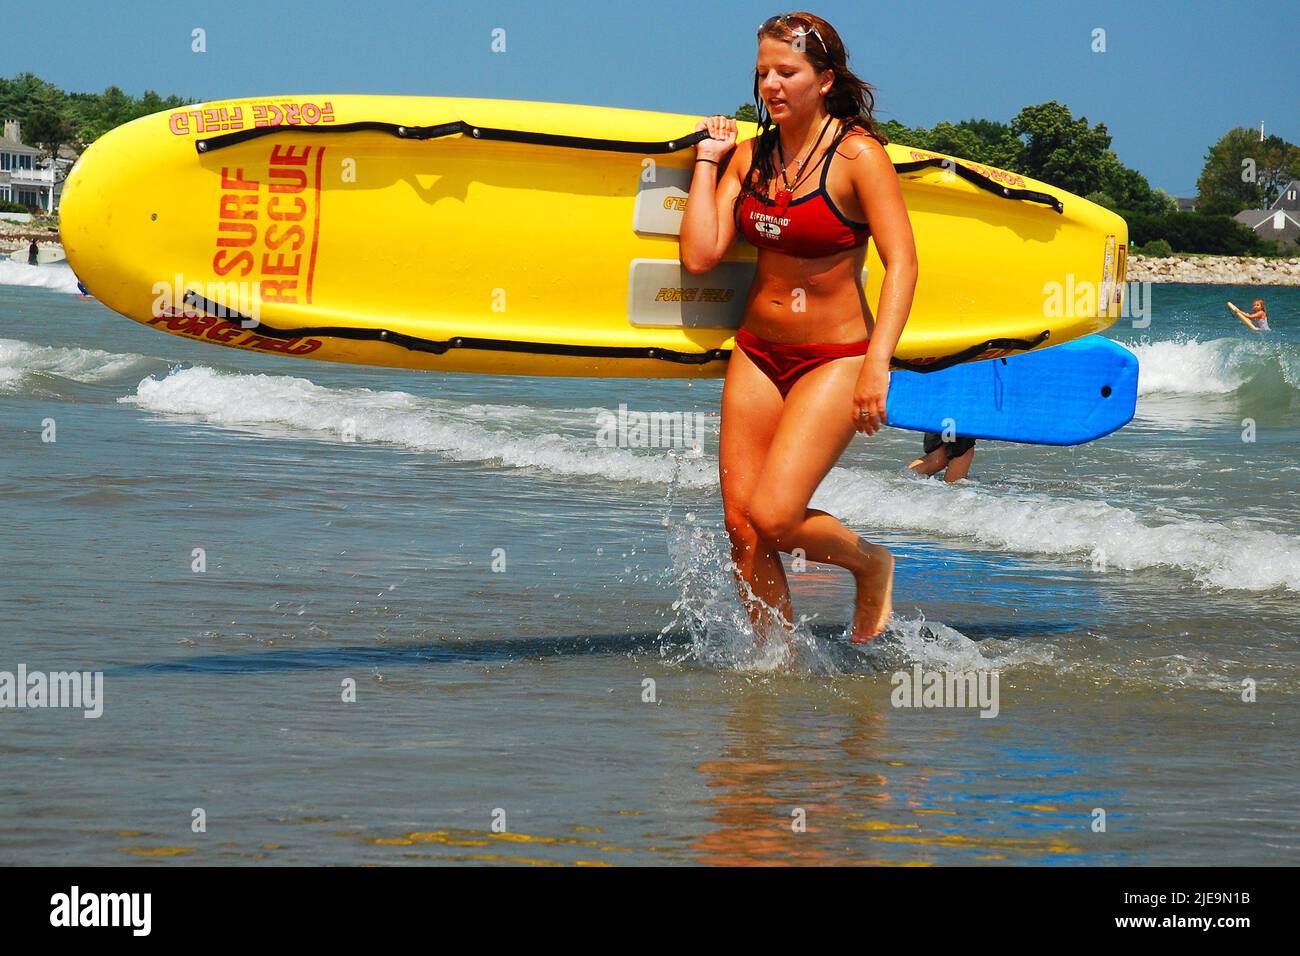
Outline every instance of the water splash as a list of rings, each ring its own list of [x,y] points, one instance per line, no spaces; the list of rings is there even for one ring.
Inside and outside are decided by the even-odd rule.
[[[61,262],[35,266],[29,265],[24,262],[15,262],[8,258],[6,253],[0,253],[0,286],[17,286],[33,288],[45,288],[57,292],[79,295],[76,276],[66,262]]]

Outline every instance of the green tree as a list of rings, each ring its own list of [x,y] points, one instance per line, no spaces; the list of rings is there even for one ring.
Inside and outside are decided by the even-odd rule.
[[[68,93],[27,71],[10,78],[0,77],[0,118],[20,120],[24,140],[50,153],[63,145],[75,145],[80,149],[112,128],[144,115],[185,106],[195,101],[175,95],[165,97],[149,89],[137,100],[116,86],[110,86],[102,93]]]
[[[1113,195],[1103,190],[1097,190],[1083,197],[1089,201],[1102,206],[1113,211],[1118,212],[1120,208],[1119,204]]]
[[[16,119],[25,125],[27,121],[29,111],[36,105],[62,105],[63,94],[61,90],[28,71],[17,75],[11,79],[0,78],[0,119]]]
[[[100,127],[96,132],[96,136],[130,120],[133,101],[131,97],[115,85],[111,85],[101,94],[98,112]]]
[[[1179,209],[1178,201],[1176,197],[1164,190],[1158,188],[1153,191],[1154,203],[1156,207],[1153,211],[1158,215],[1165,215],[1176,214]]]
[[[1139,172],[1123,165],[1113,151],[1107,151],[1104,161],[1104,176],[1102,186],[1097,192],[1089,194],[1087,198],[1116,212],[1125,213],[1139,212],[1157,215],[1177,211],[1177,201],[1163,190],[1153,189],[1145,177]]]
[[[892,119],[880,125],[891,141],[951,155],[1003,169],[1019,172],[1067,190],[1085,195],[1103,190],[1112,198],[1107,205],[1123,205],[1131,196],[1147,205],[1151,201],[1149,184],[1138,172],[1124,169],[1109,149],[1110,137],[1103,123],[1091,127],[1086,118],[1074,119],[1068,108],[1054,101],[1022,109],[1010,124],[975,117],[958,123],[942,122],[931,128],[911,128]]]
[[[877,123],[878,128],[891,142],[920,149],[931,149],[931,138],[925,129],[913,129],[893,119]]]
[[[975,162],[985,162],[984,156],[985,150],[983,142],[978,134],[969,127],[953,124],[945,121],[939,123],[929,131],[925,148],[953,156],[971,160]]]
[[[1292,180],[1300,176],[1300,148],[1275,135],[1270,135],[1258,144],[1260,158],[1257,163],[1257,180],[1263,194],[1263,205],[1266,207],[1275,201],[1284,187]]]
[[[1273,245],[1263,240],[1251,229],[1225,215],[1203,213],[1199,211],[1159,215],[1133,213],[1126,215],[1131,241],[1139,247],[1160,239],[1167,241],[1174,251],[1234,255],[1257,255],[1273,251]]]
[[[971,118],[956,124],[957,128],[975,135],[979,144],[966,158],[1000,168],[1012,170],[1019,168],[1021,155],[1024,145],[1020,138],[1013,132],[1008,124],[992,120]]]
[[[1002,142],[1010,133],[1010,129],[1007,124],[997,121],[972,117],[957,124],[961,128],[971,131],[988,147]]]
[[[1108,164],[1114,160],[1109,148],[1111,137],[1103,123],[1090,126],[1086,117],[1074,118],[1068,107],[1055,101],[1023,108],[1011,122],[1010,131],[1024,140],[1017,171],[1079,195],[1088,195],[1105,185]]]
[[[58,155],[59,150],[66,145],[76,145],[77,141],[76,132],[71,121],[48,104],[43,104],[29,112],[22,128],[23,138],[30,144],[42,150],[47,160],[53,161]],[[55,164],[56,176],[59,167]]]
[[[1197,208],[1199,212],[1230,215],[1259,203],[1262,198],[1257,182],[1250,171],[1252,145],[1258,138],[1249,128],[1240,127],[1227,131],[1210,149],[1197,182],[1198,198]]]

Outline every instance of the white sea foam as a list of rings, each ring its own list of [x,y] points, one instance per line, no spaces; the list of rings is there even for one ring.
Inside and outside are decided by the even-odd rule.
[[[78,382],[90,384],[107,381],[134,371],[141,371],[158,360],[131,353],[112,353],[100,350],[75,347],[43,346],[12,339],[0,339],[0,391],[12,393],[22,389],[24,380],[34,373],[45,373]]]
[[[64,293],[79,294],[77,279],[70,266],[63,262],[35,266],[13,261],[0,252],[0,285],[19,286],[45,288]]]
[[[1173,514],[1147,515],[1104,501],[972,485],[954,486],[895,473],[876,473],[836,466],[828,476],[812,501],[866,534],[879,529],[915,532],[942,538],[974,541],[986,546],[1027,555],[1051,556],[1106,570],[1165,569],[1187,574],[1205,586],[1249,590],[1284,588],[1300,591],[1300,539],[1246,523],[1227,524]],[[476,404],[468,407],[398,392],[325,388],[303,378],[227,373],[200,366],[141,381],[137,393],[119,400],[161,413],[193,416],[223,427],[278,425],[319,440],[340,441],[349,426],[356,441],[385,443],[435,454],[447,459],[538,469],[555,476],[666,484],[674,480],[674,461],[666,452],[598,446],[592,409],[546,409],[517,405]],[[678,486],[704,490],[716,488],[716,458],[679,459]]]
[[[220,426],[285,425],[319,438],[338,440],[347,432],[357,441],[386,443],[439,455],[450,460],[491,462],[518,468],[534,467],[559,476],[602,478],[617,481],[668,483],[673,477],[673,461],[664,451],[646,452],[598,446],[596,419],[521,406],[479,404],[468,406],[396,392],[327,388],[298,377],[226,373],[201,366],[142,381],[135,395],[119,399],[153,411],[189,415]],[[684,463],[683,481],[690,486],[706,487],[714,483],[714,467],[697,460]],[[591,422],[587,434],[582,434],[583,420]],[[577,434],[559,434],[557,427]]]
[[[1222,523],[1193,518],[1154,519],[1101,500],[1061,499],[1042,494],[987,489],[834,468],[814,496],[811,506],[824,508],[860,531],[875,529],[906,530],[939,536],[968,538],[997,549],[1032,555],[1049,555],[1072,559],[1102,570],[1175,569],[1189,574],[1202,585],[1229,589],[1264,590],[1280,587],[1300,591],[1300,537],[1249,526],[1229,527]]]
[[[1188,340],[1150,342],[1127,346],[1139,359],[1139,396],[1170,395],[1224,395],[1237,391],[1252,380],[1279,368],[1286,383],[1292,388],[1300,388],[1300,360],[1293,347],[1275,340],[1245,340],[1225,338],[1202,341],[1193,338]]]
[[[708,667],[752,673],[792,673],[837,674],[873,670],[887,670],[916,663],[952,670],[990,670],[1055,663],[1056,655],[1052,647],[995,641],[977,642],[943,623],[892,615],[885,633],[864,646],[849,643],[850,602],[844,605],[843,618],[819,623],[833,625],[833,636],[815,633],[810,620],[801,616],[790,633],[759,642],[740,602],[736,580],[721,532],[679,515],[669,526],[670,585],[681,595],[673,604],[674,617],[661,633],[681,628],[691,635],[691,657]]]

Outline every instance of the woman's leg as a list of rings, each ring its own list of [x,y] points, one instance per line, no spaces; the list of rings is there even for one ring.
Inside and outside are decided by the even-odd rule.
[[[868,640],[883,631],[891,611],[893,559],[888,549],[867,542],[828,513],[806,507],[810,498],[854,436],[852,394],[864,360],[859,355],[828,362],[803,376],[789,392],[776,433],[772,438],[757,487],[752,491],[749,515],[751,524],[773,549],[787,552],[800,547],[808,560],[839,565],[853,572],[858,589],[852,636],[855,643]]]
[[[782,413],[783,401],[775,385],[738,347],[730,358],[722,396],[719,466],[725,521],[731,544],[732,557],[741,579],[766,608],[742,594],[742,599],[757,635],[762,638],[780,615],[788,624],[793,621],[788,585],[779,553],[758,535],[749,518],[750,501]]]

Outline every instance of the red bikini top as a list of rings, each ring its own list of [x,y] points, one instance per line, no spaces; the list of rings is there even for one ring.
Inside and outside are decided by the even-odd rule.
[[[776,201],[747,190],[739,206],[737,227],[748,242],[757,247],[771,249],[790,255],[807,258],[822,257],[841,251],[865,245],[870,234],[869,224],[855,222],[846,218],[834,205],[827,190],[827,179],[831,158],[847,131],[841,131],[821,159],[823,167],[818,190],[792,200],[782,209]]]

